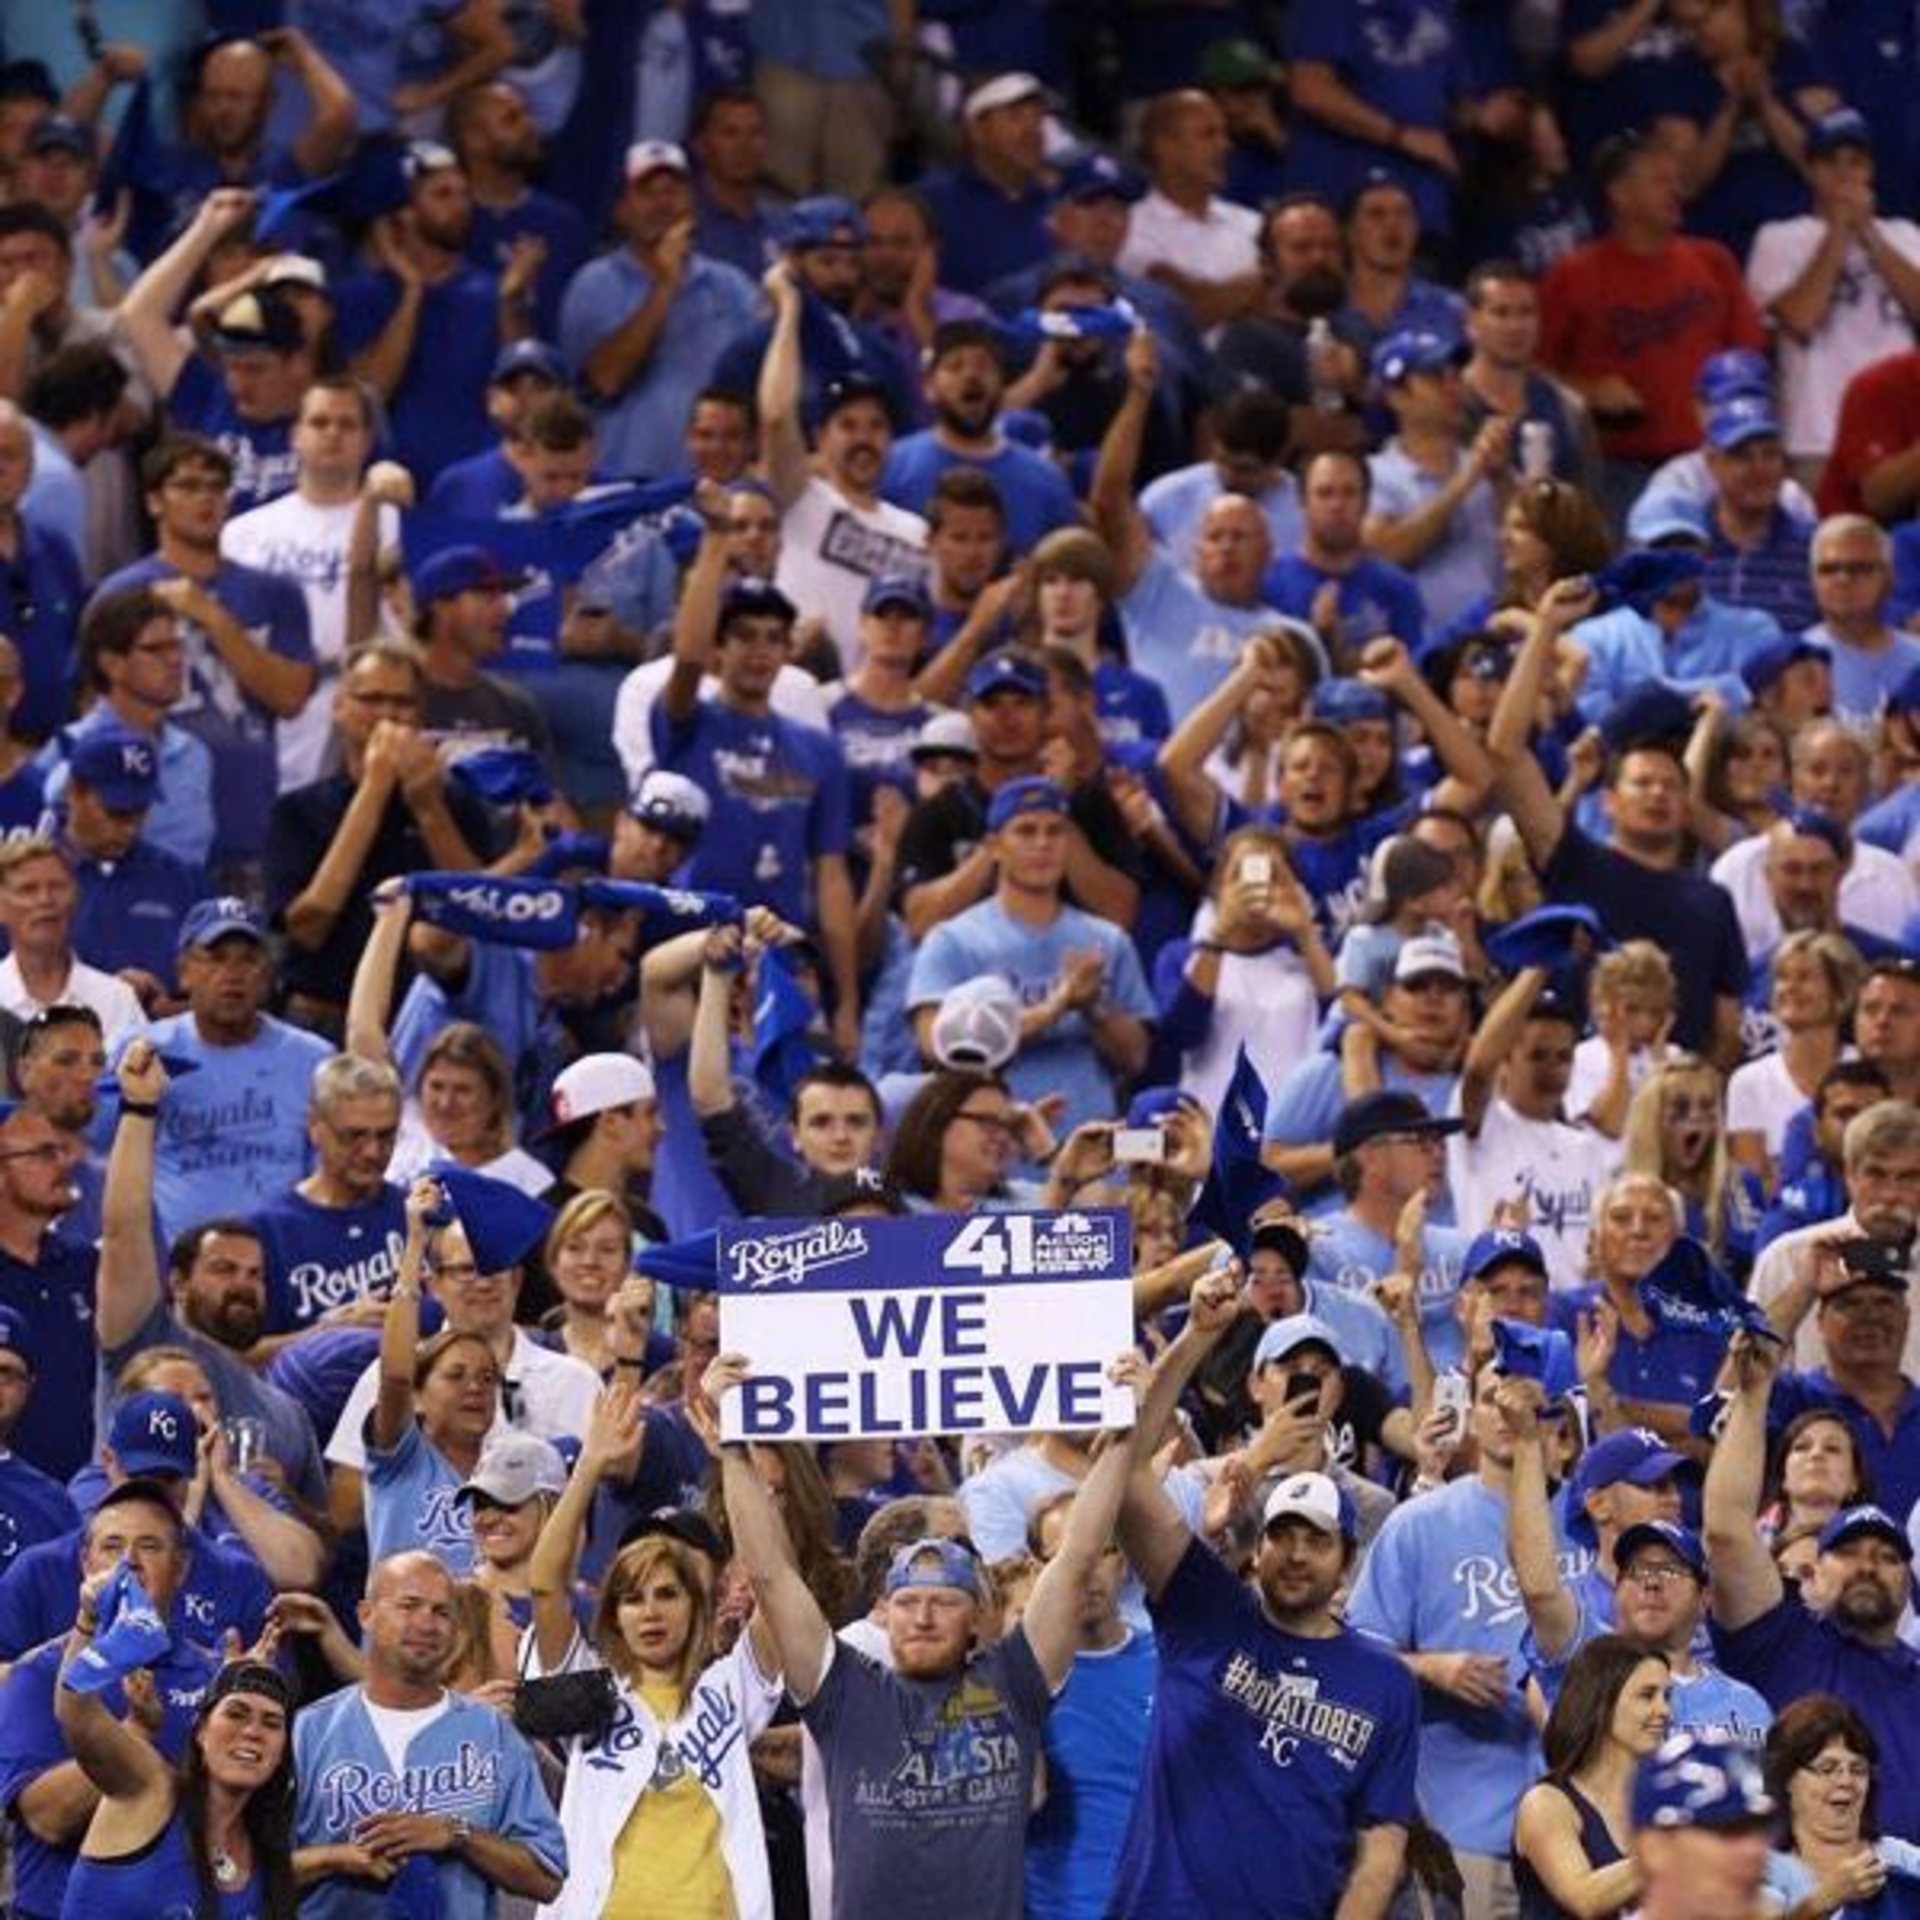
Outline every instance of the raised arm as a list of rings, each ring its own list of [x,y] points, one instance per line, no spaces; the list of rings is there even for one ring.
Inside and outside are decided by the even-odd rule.
[[[357,964],[351,986],[346,1023],[346,1049],[357,1057],[391,1065],[392,1056],[388,1030],[396,975],[411,919],[411,897],[390,881],[377,888],[373,896],[374,928]]]
[[[60,1684],[56,1685],[53,1704],[57,1723],[86,1779],[106,1802],[162,1802],[173,1789],[171,1769],[150,1741],[114,1717],[99,1693],[78,1693],[65,1683],[67,1670],[93,1638],[98,1626],[97,1607],[104,1589],[117,1573],[117,1568],[90,1576],[81,1586],[75,1624],[68,1636]],[[137,1690],[130,1694],[130,1716],[140,1711]]]
[[[691,719],[697,707],[702,678],[711,667],[730,544],[725,495],[717,488],[704,483],[696,500],[705,521],[701,545],[685,580],[673,627],[673,667],[660,696],[661,707],[670,722],[678,725]]]
[[[1738,1630],[1772,1610],[1784,1597],[1781,1575],[1756,1529],[1765,1476],[1767,1407],[1784,1352],[1777,1342],[1749,1333],[1736,1334],[1730,1352],[1732,1395],[1727,1421],[1709,1457],[1704,1490],[1704,1525],[1709,1561],[1713,1570],[1715,1618],[1728,1630]]]
[[[405,1202],[407,1234],[398,1270],[383,1318],[378,1367],[378,1388],[371,1429],[372,1445],[384,1452],[397,1446],[414,1417],[415,1394],[413,1374],[419,1339],[420,1290],[429,1233],[428,1216],[445,1204],[439,1183],[423,1177],[412,1185]]]
[[[1539,1422],[1545,1395],[1539,1382],[1508,1377],[1496,1391],[1504,1418],[1516,1441],[1508,1500],[1507,1545],[1522,1601],[1539,1650],[1549,1662],[1569,1653],[1579,1626],[1579,1606],[1560,1578],[1555,1532],[1550,1505],[1546,1460],[1547,1434]]]
[[[697,1000],[688,1047],[687,1080],[689,1101],[697,1118],[731,1111],[735,1104],[729,1053],[729,1036],[734,986],[740,975],[744,932],[739,926],[709,928],[704,935]]]
[[[102,1351],[112,1353],[133,1338],[161,1298],[161,1280],[154,1239],[152,1206],[155,1141],[159,1107],[168,1087],[167,1075],[151,1042],[138,1038],[129,1043],[117,1070],[121,1098],[106,1173],[102,1205],[102,1233],[97,1277],[96,1334]]]
[[[1484,745],[1434,691],[1423,675],[1416,670],[1404,645],[1388,636],[1371,641],[1363,651],[1358,678],[1388,694],[1418,722],[1447,772],[1447,776],[1430,794],[1428,804],[1470,814],[1477,813],[1495,782],[1495,767]]]
[[[1531,746],[1531,735],[1552,666],[1558,636],[1593,608],[1594,596],[1591,584],[1577,578],[1556,582],[1544,597],[1517,658],[1490,723],[1487,750],[1497,774],[1497,791],[1512,815],[1530,859],[1539,867],[1550,859],[1566,829],[1566,815],[1550,789]]]
[[[169,397],[192,350],[190,336],[175,324],[175,316],[190,286],[219,241],[254,211],[255,197],[248,189],[221,188],[209,195],[181,235],[133,282],[118,310],[118,325],[149,383],[160,398]]]
[[[761,428],[761,458],[765,475],[776,502],[783,511],[799,496],[809,477],[808,452],[800,419],[801,371],[800,325],[803,301],[790,267],[783,261],[768,269],[761,282],[773,309],[773,325],[759,373],[757,399]]]
[[[1259,635],[1248,640],[1231,672],[1181,719],[1155,756],[1181,828],[1200,845],[1212,844],[1219,831],[1220,794],[1205,764],[1275,664],[1276,656]]]
[[[752,1586],[757,1610],[762,1612],[791,1697],[803,1708],[817,1692],[830,1651],[832,1627],[802,1577],[783,1518],[744,1443],[727,1443],[721,1448],[722,1482],[728,1521],[738,1560]],[[721,1355],[707,1368],[702,1385],[710,1403],[719,1413],[725,1396],[747,1377],[749,1364],[739,1355]]]
[[[534,1642],[540,1670],[550,1675],[561,1668],[578,1630],[572,1599],[578,1561],[594,1498],[601,1482],[640,1450],[645,1414],[636,1379],[619,1379],[600,1393],[592,1410],[582,1449],[563,1491],[540,1531],[529,1566]]]
[[[290,150],[296,166],[311,180],[344,163],[354,144],[359,118],[358,102],[350,86],[300,29],[283,27],[264,34],[260,41],[284,67],[296,77],[307,96],[309,111],[305,124]]]
[[[1114,556],[1114,597],[1123,598],[1143,573],[1151,555],[1151,534],[1135,500],[1135,483],[1158,374],[1157,351],[1151,333],[1142,327],[1130,337],[1125,354],[1127,393],[1102,438],[1089,498],[1097,528]]]
[[[1469,1139],[1477,1137],[1493,1094],[1498,1072],[1517,1044],[1527,1018],[1548,984],[1549,974],[1543,967],[1522,968],[1506,985],[1475,1029],[1463,1066],[1460,1087],[1461,1110]]]

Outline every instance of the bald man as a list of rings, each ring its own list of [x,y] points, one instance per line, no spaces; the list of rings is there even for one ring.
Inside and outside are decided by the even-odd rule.
[[[297,1860],[305,1887],[301,1911],[324,1920],[371,1920],[388,1912],[385,1884],[416,1855],[432,1861],[443,1920],[491,1920],[501,1892],[544,1903],[556,1898],[566,1873],[565,1844],[530,1750],[503,1714],[448,1690],[442,1680],[459,1640],[454,1577],[431,1554],[408,1551],[376,1566],[360,1609],[366,1669],[362,1686],[338,1692],[303,1712],[296,1726]]]

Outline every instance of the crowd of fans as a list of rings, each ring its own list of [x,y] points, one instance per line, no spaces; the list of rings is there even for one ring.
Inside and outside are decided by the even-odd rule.
[[[12,1914],[998,1919],[1920,1915],[1920,1326],[1920,38],[1893,0],[1365,0],[1076,8],[1034,0],[0,0],[0,1776]],[[725,1340],[715,1225],[1097,1208],[1128,1222],[1136,1346],[1109,1358],[1130,1428],[749,1446],[720,1433],[756,1357]]]

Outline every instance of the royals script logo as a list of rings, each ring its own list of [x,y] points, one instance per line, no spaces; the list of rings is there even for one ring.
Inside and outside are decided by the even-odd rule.
[[[736,1243],[729,1250],[733,1283],[763,1289],[777,1285],[800,1287],[814,1271],[865,1259],[869,1240],[861,1227],[833,1219],[783,1234],[765,1236]]]

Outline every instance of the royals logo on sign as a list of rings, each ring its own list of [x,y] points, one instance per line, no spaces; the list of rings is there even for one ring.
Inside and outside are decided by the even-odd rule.
[[[717,1251],[722,1347],[747,1357],[753,1374],[722,1410],[726,1439],[821,1440],[951,1433],[1097,1429],[1131,1422],[1131,1397],[1106,1379],[1108,1364],[1132,1345],[1131,1253],[1128,1217],[1118,1209],[863,1219],[734,1222],[721,1227]]]

